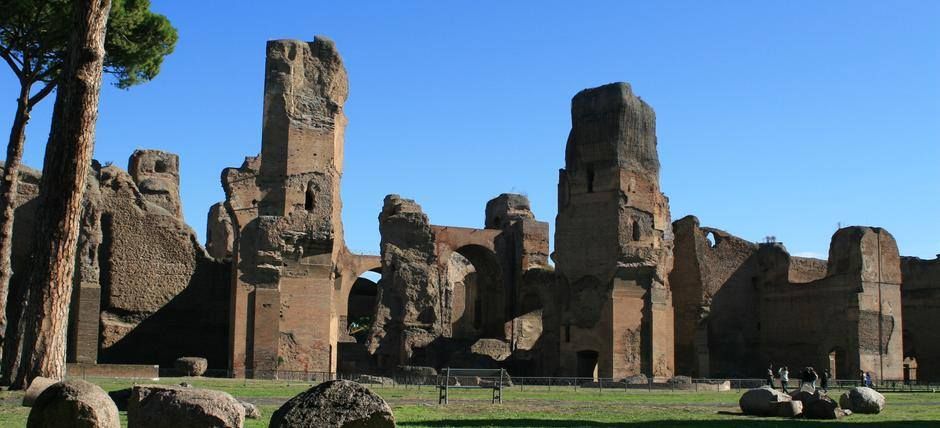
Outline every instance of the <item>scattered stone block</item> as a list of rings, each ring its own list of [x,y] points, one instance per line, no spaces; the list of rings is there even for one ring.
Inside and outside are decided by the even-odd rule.
[[[357,382],[363,384],[367,384],[389,386],[395,385],[395,381],[390,378],[378,376],[368,375],[359,375],[356,379]]]
[[[777,402],[772,402],[771,405],[774,415],[780,417],[797,417],[802,415],[803,409],[803,403],[800,401],[781,401]]]
[[[208,367],[208,363],[205,358],[195,357],[182,357],[175,360],[174,367],[184,376],[202,376],[206,371]]]
[[[739,406],[744,414],[758,416],[776,416],[775,403],[792,401],[791,397],[783,392],[772,389],[767,386],[749,390],[743,394],[739,401]]]
[[[846,415],[846,414],[833,399],[824,395],[819,395],[814,398],[803,402],[803,416],[808,419],[838,419]]]
[[[116,428],[121,427],[118,409],[106,392],[96,385],[82,380],[67,380],[49,386],[36,398],[28,417],[26,427],[31,428]]]
[[[649,382],[648,377],[643,374],[639,374],[627,377],[622,381],[629,385],[647,385]]]
[[[395,421],[390,407],[382,398],[365,387],[357,383],[343,380],[336,380],[322,383],[296,396],[287,402],[272,415],[269,428],[295,428],[304,427],[337,428],[341,427],[376,428],[395,427]]]
[[[864,387],[855,387],[843,394],[840,398],[839,402],[842,408],[849,410],[855,413],[868,414],[878,414],[884,409],[886,402],[885,396],[872,388]]]
[[[154,428],[163,427],[186,428],[221,427],[241,428],[244,424],[245,407],[229,394],[221,391],[165,385],[138,385],[133,388],[128,405],[128,426],[136,428]]]
[[[245,413],[245,417],[248,419],[259,419],[262,417],[262,413],[258,407],[252,403],[244,401],[239,400],[239,403],[243,406]]]
[[[53,384],[58,383],[55,380],[43,377],[36,377],[30,384],[26,390],[21,404],[26,407],[32,407],[35,401],[43,391]]]

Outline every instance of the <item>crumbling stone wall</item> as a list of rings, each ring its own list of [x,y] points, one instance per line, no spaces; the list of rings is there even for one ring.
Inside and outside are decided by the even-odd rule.
[[[769,363],[797,368],[811,366],[819,370],[829,367],[838,378],[855,379],[860,369],[888,379],[898,379],[901,374],[901,327],[899,263],[896,244],[890,234],[879,228],[855,227],[841,229],[833,235],[828,261],[791,256],[781,243],[753,244],[716,229],[699,227],[697,218],[687,217],[674,223],[676,238],[676,267],[670,277],[676,303],[677,366],[695,376],[761,376]]]
[[[564,338],[561,342],[561,374],[586,376],[619,377],[642,374],[664,377],[673,375],[673,307],[667,277],[672,268],[672,235],[668,201],[659,189],[659,166],[653,109],[634,94],[627,83],[616,83],[582,91],[572,99],[572,127],[567,143],[565,169],[560,170],[555,262],[562,288]]]
[[[901,292],[904,320],[903,329],[904,357],[917,365],[914,373],[907,373],[911,377],[916,377],[916,380],[934,382],[940,380],[940,331],[936,324],[940,317],[940,255],[937,259],[925,260],[913,257],[901,257],[902,288]]]
[[[440,267],[434,247],[435,239],[428,218],[419,205],[412,200],[402,198],[397,195],[389,195],[385,199],[379,221],[381,237],[382,277],[379,283],[379,302],[375,319],[367,344],[369,351],[377,356],[381,368],[392,368],[399,365],[436,365],[423,354],[416,356],[415,351],[425,348],[438,338],[451,335],[451,308],[445,304],[448,284],[443,278],[444,273]]]
[[[552,357],[542,355],[547,351],[552,353],[555,347],[544,333],[545,302],[554,301],[546,295],[552,292],[553,277],[547,265],[548,241],[548,224],[535,220],[525,196],[504,194],[488,202],[483,229],[431,225],[427,217],[414,201],[391,195],[386,198],[380,221],[382,240],[382,278],[379,284],[380,302],[368,347],[386,370],[398,365],[413,365],[477,367],[513,366],[536,370],[554,363]],[[538,275],[533,272],[547,271],[549,275]]]
[[[342,234],[340,187],[343,158],[343,137],[346,121],[342,108],[348,93],[347,74],[333,41],[318,36],[314,41],[278,40],[268,42],[265,82],[261,156],[247,158],[242,167],[223,170],[222,179],[226,194],[225,209],[232,225],[234,270],[229,362],[237,376],[252,370],[258,376],[272,376],[275,370],[312,371],[334,371],[336,367],[336,346],[339,334],[339,316],[334,307],[334,293],[342,287],[340,259],[347,253]],[[213,233],[212,246],[216,256],[228,253],[224,217],[213,224],[221,233]]]
[[[217,259],[222,259],[231,260],[234,246],[235,236],[234,226],[232,222],[232,218],[227,211],[223,203],[216,203],[211,206],[209,211],[207,220],[206,249],[209,255]]]
[[[206,357],[214,369],[226,369],[224,346],[226,342],[228,295],[226,287],[229,269],[227,264],[212,260],[198,242],[195,234],[185,223],[179,210],[178,161],[176,155],[153,150],[138,150],[131,156],[128,168],[137,173],[137,178],[115,166],[92,165],[83,203],[68,333],[67,358],[70,362],[156,364],[169,368],[175,359],[186,354]],[[30,247],[31,221],[40,180],[39,172],[23,168],[14,233],[14,267],[27,263]],[[166,161],[167,169],[153,167],[159,161]],[[149,195],[142,192],[140,186],[149,186]]]
[[[761,370],[762,362],[759,357],[760,333],[757,310],[759,302],[755,281],[760,272],[756,256],[758,245],[739,238],[717,229],[700,227],[698,218],[687,216],[673,223],[675,238],[675,266],[669,277],[675,306],[676,373],[697,377],[751,377]]]
[[[195,232],[185,223],[179,210],[178,177],[178,161],[176,155],[152,150],[134,152],[130,159],[129,168],[137,177],[114,166],[107,166],[96,170],[96,186],[91,186],[83,217],[83,230],[80,241],[79,266],[81,293],[86,293],[85,273],[98,272],[100,288],[100,347],[97,363],[147,363],[170,367],[179,356],[206,356],[212,369],[224,369],[228,365],[225,353],[228,319],[228,294],[226,284],[230,269],[229,264],[212,260],[199,243]],[[87,304],[94,304],[95,295],[83,296],[74,303],[81,309]],[[165,161],[168,169],[151,167]],[[150,194],[141,191],[141,184],[148,186]]]

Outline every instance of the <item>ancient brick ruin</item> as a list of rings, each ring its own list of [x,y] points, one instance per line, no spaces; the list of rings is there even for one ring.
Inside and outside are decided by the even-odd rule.
[[[571,376],[620,379],[641,374],[661,381],[676,375],[703,377],[760,377],[767,364],[830,367],[838,378],[855,378],[860,370],[872,372],[876,378],[940,380],[940,338],[932,323],[940,318],[940,261],[900,257],[893,236],[876,227],[844,227],[833,234],[828,261],[791,256],[780,242],[754,243],[702,225],[692,215],[672,222],[668,200],[661,189],[654,111],[623,82],[580,91],[571,102],[571,127],[559,180],[554,254],[549,251],[549,223],[536,219],[526,196],[501,193],[482,207],[482,228],[435,225],[416,201],[390,194],[376,211],[382,244],[377,255],[351,254],[343,238],[341,186],[348,76],[334,43],[320,36],[312,42],[281,40],[268,42],[260,154],[222,172],[225,200],[209,208],[205,249],[181,217],[179,157],[152,149],[133,152],[126,171],[112,165],[94,165],[84,205],[69,331],[69,362],[88,364],[157,364],[168,369],[179,356],[204,356],[217,375],[265,378],[284,373],[396,373],[414,366],[506,368],[515,376]],[[23,169],[15,225],[14,269],[29,261],[31,220],[40,181],[38,172]],[[382,276],[376,283],[364,277],[366,271]]]

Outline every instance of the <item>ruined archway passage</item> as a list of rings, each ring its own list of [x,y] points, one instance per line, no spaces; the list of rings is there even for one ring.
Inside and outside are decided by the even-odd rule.
[[[381,277],[380,268],[362,273],[352,285],[346,298],[346,314],[340,316],[339,321],[340,337],[337,349],[337,366],[340,372],[353,373],[366,371],[370,368],[372,360],[366,349],[365,344],[374,321],[378,296],[378,284]]]
[[[346,321],[345,326],[349,335],[355,338],[356,342],[360,344],[364,343],[372,324],[378,295],[378,282],[381,277],[380,273],[369,271],[357,278],[351,289],[348,297]]]
[[[506,290],[500,265],[495,253],[488,248],[471,244],[456,249],[448,259],[448,274],[454,287],[452,297],[454,338],[506,338],[505,326],[508,316]]]

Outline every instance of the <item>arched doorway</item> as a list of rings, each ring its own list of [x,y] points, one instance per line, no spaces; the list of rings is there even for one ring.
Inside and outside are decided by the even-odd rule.
[[[453,334],[455,338],[493,338],[506,339],[506,334],[504,326],[508,318],[505,289],[500,266],[495,254],[489,249],[476,245],[468,245],[458,249],[450,254],[447,270],[450,282],[453,286],[452,305]]]
[[[349,373],[360,373],[368,371],[371,365],[371,359],[365,347],[365,343],[374,320],[378,295],[378,283],[381,277],[381,272],[377,269],[373,271],[368,271],[359,276],[353,284],[347,297],[346,314],[339,316],[339,322],[340,338],[338,346],[338,368],[340,372]]]
[[[378,293],[378,282],[381,277],[380,273],[369,271],[364,273],[356,280],[351,289],[348,298],[346,322],[345,326],[349,335],[355,338],[357,343],[363,344],[374,320],[375,311]]]

